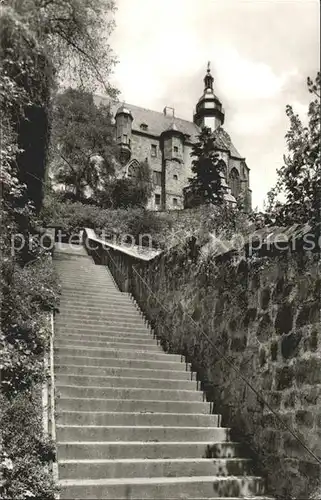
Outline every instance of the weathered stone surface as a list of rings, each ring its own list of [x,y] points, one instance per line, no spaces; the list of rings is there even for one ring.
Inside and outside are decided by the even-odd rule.
[[[293,323],[293,308],[292,304],[286,303],[279,306],[275,322],[275,326],[276,332],[280,335],[289,333],[292,329]]]
[[[292,387],[294,376],[293,368],[290,366],[285,366],[277,369],[276,376],[276,386],[277,390],[281,390],[286,389]]]
[[[305,359],[298,360],[298,361],[295,367],[296,376],[296,380],[299,385],[303,384],[307,384],[312,385],[321,383],[321,358],[310,357]]]
[[[289,393],[288,393],[284,396],[283,403],[285,408],[291,407],[294,408],[297,400],[296,393],[297,392],[293,391]]]
[[[278,343],[277,341],[273,341],[271,344],[270,348],[271,358],[272,361],[276,361],[278,356]]]
[[[299,344],[302,337],[302,335],[299,331],[298,333],[293,332],[288,335],[284,335],[281,340],[281,350],[282,356],[286,359],[287,359],[295,355],[298,349]]]
[[[263,423],[262,417],[267,409],[262,397],[276,413],[285,416],[287,422],[313,452],[317,452],[321,432],[317,415],[321,413],[320,313],[319,276],[314,256],[300,255],[296,252],[288,252],[286,256],[265,253],[264,256],[249,260],[240,267],[228,260],[208,263],[201,269],[187,265],[179,273],[175,271],[176,261],[164,259],[164,267],[170,267],[167,273],[160,275],[152,270],[152,264],[140,266],[139,271],[170,314],[159,315],[160,308],[154,304],[145,311],[149,319],[154,319],[156,332],[160,338],[170,337],[172,343],[179,351],[181,344],[191,354],[195,368],[211,388],[211,397],[228,423],[249,441],[266,467],[265,472],[274,488],[271,493],[287,499],[293,497],[302,498],[302,490],[307,498],[311,488],[309,476],[304,477],[302,462],[312,459],[294,437],[284,429],[280,428],[275,417],[268,419]],[[192,314],[197,310],[198,323],[209,335],[216,348],[212,349],[200,341],[201,335],[190,320],[179,312],[178,305],[181,301],[184,305],[184,310]],[[260,397],[256,395],[216,350],[216,349],[238,368],[247,381],[256,388]],[[275,477],[282,477],[282,481],[275,482]]]
[[[297,327],[301,327],[307,324],[319,323],[320,321],[320,300],[312,302],[303,305],[299,312],[296,322]]]
[[[314,420],[314,416],[312,412],[310,411],[302,410],[298,410],[296,413],[295,419],[297,424],[300,425],[302,425],[308,427],[313,427]]]
[[[271,292],[269,287],[265,287],[261,292],[260,303],[261,301],[261,308],[265,310],[268,306],[269,305]]]
[[[243,323],[244,327],[248,327],[256,318],[257,313],[257,309],[255,308],[249,308],[246,312],[244,316]]]
[[[269,313],[265,313],[261,318],[257,329],[257,333],[256,333],[259,340],[263,341],[264,340],[268,340],[272,335],[272,321],[270,317]]]

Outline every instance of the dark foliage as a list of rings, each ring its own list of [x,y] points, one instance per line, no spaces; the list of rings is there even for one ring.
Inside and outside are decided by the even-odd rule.
[[[222,185],[222,175],[223,167],[222,163],[219,159],[217,149],[215,143],[215,137],[209,128],[204,128],[198,137],[198,141],[193,145],[191,155],[194,158],[192,162],[192,170],[194,177],[189,179],[189,186],[184,190],[185,200],[185,204],[188,208],[205,204],[222,205],[224,201],[224,193]]]

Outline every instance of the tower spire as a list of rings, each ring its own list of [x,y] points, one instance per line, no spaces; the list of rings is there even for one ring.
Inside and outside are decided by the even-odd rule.
[[[211,61],[208,61],[207,70],[207,74],[205,75],[204,82],[205,86],[205,90],[210,89],[212,92],[213,90],[213,85],[214,79],[211,73],[210,62]]]
[[[207,65],[207,71],[204,80],[205,88],[203,94],[199,100],[196,106],[196,111],[194,115],[194,123],[202,128],[205,127],[211,128],[213,131],[224,123],[224,117],[225,113],[221,102],[217,96],[215,95],[213,87],[214,79],[211,73],[211,65],[210,60]]]

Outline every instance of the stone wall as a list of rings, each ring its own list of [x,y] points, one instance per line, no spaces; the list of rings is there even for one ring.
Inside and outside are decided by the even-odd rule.
[[[167,350],[186,355],[199,375],[209,400],[214,402],[214,411],[222,413],[224,424],[231,426],[236,440],[242,439],[256,460],[257,472],[266,476],[270,493],[287,500],[291,498],[320,498],[320,494],[316,493],[320,479],[320,462],[312,455],[321,456],[321,371],[319,254],[302,250],[300,243],[297,250],[257,252],[255,256],[239,259],[221,256],[219,260],[193,261],[188,250],[172,252],[161,256],[148,263],[136,263],[135,268],[141,277],[133,271],[131,278],[131,290]],[[123,256],[117,255],[120,262]]]

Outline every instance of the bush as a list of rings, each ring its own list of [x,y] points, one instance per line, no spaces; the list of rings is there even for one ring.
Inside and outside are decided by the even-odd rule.
[[[39,411],[40,401],[34,394],[22,393],[13,400],[9,401],[3,394],[0,398],[0,418],[2,433],[2,447],[0,451],[0,475],[2,479],[0,486],[1,498],[23,499],[30,498],[37,498],[47,500],[54,500],[55,487],[52,475],[48,474],[45,467],[49,462],[55,460],[55,451],[53,443],[44,435],[41,415]]]
[[[37,259],[22,267],[13,259],[6,258],[1,263],[2,281],[1,298],[1,324],[0,347],[1,351],[0,368],[1,372],[0,425],[2,432],[2,438],[0,452],[0,494],[1,498],[23,499],[28,498],[54,499],[55,488],[52,474],[48,468],[49,463],[55,458],[52,443],[44,436],[42,419],[41,402],[39,397],[41,384],[46,380],[47,374],[44,369],[43,357],[48,345],[50,332],[48,322],[48,312],[57,307],[59,290],[57,279],[48,255],[39,255]]]
[[[67,202],[63,203],[59,202],[56,197],[48,197],[45,202],[41,215],[42,223],[48,227],[53,226],[60,229],[68,236],[79,233],[79,231],[87,227],[95,230],[98,235],[104,234],[107,237],[115,238],[116,241],[124,235],[132,235],[136,243],[139,243],[139,236],[143,234],[150,234],[153,240],[155,246],[162,246],[165,239],[165,233],[170,230],[172,223],[170,217],[159,217],[157,213],[151,212],[141,208],[109,210],[90,205],[85,205],[79,202],[75,203]]]

